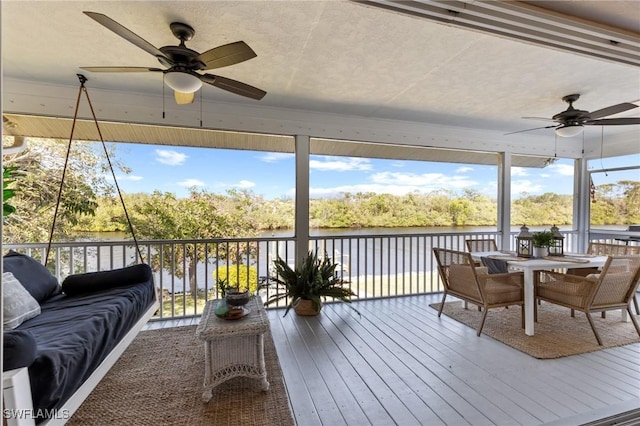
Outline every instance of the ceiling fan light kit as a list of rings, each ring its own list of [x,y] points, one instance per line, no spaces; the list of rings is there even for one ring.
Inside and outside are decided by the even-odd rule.
[[[584,129],[583,125],[575,124],[569,124],[571,125],[566,125],[558,127],[555,130],[556,135],[560,137],[572,137],[577,135],[581,133]]]
[[[168,71],[164,76],[164,80],[167,85],[172,89],[179,92],[186,93],[193,93],[199,90],[202,86],[202,82],[199,78],[195,76],[185,72],[175,71]]]

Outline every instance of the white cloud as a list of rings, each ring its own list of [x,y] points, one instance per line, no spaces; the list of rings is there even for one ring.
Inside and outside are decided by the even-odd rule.
[[[272,163],[285,160],[294,158],[294,154],[286,153],[267,153],[267,154],[259,156],[258,159],[263,162],[270,163]]]
[[[538,194],[543,192],[544,187],[539,184],[535,184],[528,180],[522,180],[518,181],[512,181],[512,193],[515,194],[527,193],[530,194]]]
[[[186,179],[177,183],[177,185],[188,188],[205,186],[204,182],[197,179],[190,178],[192,179]]]
[[[512,167],[511,170],[511,175],[514,176],[528,176],[528,172],[527,169],[520,167]]]
[[[245,189],[251,188],[255,186],[256,184],[253,182],[246,180],[241,180],[241,181],[235,184],[230,185],[231,187]]]
[[[360,192],[367,193],[386,193],[396,195],[402,195],[416,191],[416,188],[412,188],[407,186],[395,185],[367,184],[357,184],[353,185],[343,185],[334,187],[318,188],[311,187],[309,191],[311,198],[318,198],[336,196],[342,193],[356,193]]]
[[[322,160],[315,159],[319,156],[314,156],[314,159],[310,159],[309,164],[310,169],[324,171],[364,171],[371,170],[372,166],[368,159],[360,158],[348,158],[334,159],[337,157],[320,157]]]
[[[471,167],[465,166],[461,166],[454,171],[457,173],[465,173],[475,170]]]
[[[547,167],[547,169],[554,172],[559,175],[566,176],[573,176],[574,174],[574,168],[572,165],[566,164],[553,164]]]
[[[117,179],[121,179],[133,181],[138,181],[143,180],[143,178],[142,176],[132,175],[129,175],[125,176],[121,177],[123,178],[119,178]]]
[[[144,179],[142,176],[134,175],[117,175],[116,178],[118,182],[125,181],[140,181]],[[105,179],[111,182],[113,182],[113,175],[109,173],[104,175]]]
[[[419,190],[421,192],[428,192],[440,189],[450,189],[454,190],[463,189],[468,187],[477,185],[477,182],[469,179],[463,176],[451,176],[439,173],[428,173],[420,174],[392,172],[382,172],[371,175],[371,178],[374,183],[380,184],[404,186]]]
[[[315,198],[336,196],[342,193],[384,193],[396,195],[405,195],[411,193],[427,193],[444,189],[447,189],[455,191],[475,186],[479,183],[462,176],[450,176],[438,173],[417,174],[411,173],[387,172],[381,172],[370,176],[371,182],[368,183],[340,185],[331,187],[314,187],[310,188],[310,197]],[[295,196],[295,190],[288,191],[289,196]]]
[[[175,166],[184,164],[187,158],[186,154],[181,153],[171,150],[157,149],[155,150],[156,156],[156,161],[157,161],[163,164]]]

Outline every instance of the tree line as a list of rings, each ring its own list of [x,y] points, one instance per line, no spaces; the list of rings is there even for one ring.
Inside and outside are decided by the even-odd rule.
[[[139,239],[200,239],[230,237],[254,237],[265,230],[288,229],[294,226],[295,203],[293,199],[267,199],[250,191],[229,190],[224,194],[192,189],[187,197],[178,197],[172,193],[163,192],[123,194],[125,207]],[[497,219],[497,199],[471,190],[465,190],[459,193],[442,190],[437,192],[400,195],[369,193],[345,193],[338,197],[310,200],[310,226],[314,228],[495,226]],[[4,218],[3,235],[4,243],[36,242],[47,241],[52,223],[66,151],[66,141],[43,140],[18,154],[5,158],[4,164],[17,170],[12,185],[15,194],[11,200],[16,211]],[[87,144],[74,143],[66,173],[54,236],[54,241],[62,241],[83,232],[129,231],[124,210],[113,186],[105,181],[104,176],[109,170],[100,153],[93,152]],[[595,225],[640,223],[640,181],[622,181],[596,187],[592,194],[591,223]],[[567,225],[572,224],[573,208],[572,196],[552,193],[525,195],[512,201],[511,220],[513,224],[525,223],[530,226]],[[111,160],[121,173],[129,173],[128,168],[119,159]]]

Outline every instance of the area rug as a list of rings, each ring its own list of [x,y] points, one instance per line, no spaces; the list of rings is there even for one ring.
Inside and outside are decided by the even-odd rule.
[[[491,309],[488,313],[481,336],[487,335],[505,344],[539,359],[557,358],[596,351],[606,348],[640,342],[640,338],[631,322],[620,322],[620,311],[608,311],[605,319],[601,318],[600,313],[592,314],[595,325],[603,341],[603,346],[599,346],[584,313],[576,311],[575,318],[570,317],[570,309],[543,302],[538,308],[538,321],[535,325],[535,336],[526,336],[521,326],[521,308],[517,307]],[[463,301],[445,302],[444,314],[476,330],[480,322],[482,313],[470,304],[468,309],[464,309]],[[439,309],[440,303],[429,305],[435,309]]]
[[[150,425],[178,425],[279,426],[294,425],[293,419],[276,351],[270,333],[265,334],[265,359],[270,389],[266,392],[259,391],[255,380],[243,378],[235,378],[215,388],[210,402],[205,404],[201,399],[203,390],[204,358],[203,344],[195,337],[195,325],[146,331],[140,333],[67,424],[80,426],[99,425],[145,426]]]

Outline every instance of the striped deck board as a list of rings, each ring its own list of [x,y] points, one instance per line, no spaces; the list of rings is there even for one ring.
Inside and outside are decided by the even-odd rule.
[[[345,304],[325,304],[321,315],[314,317],[300,317],[291,312],[283,318],[284,310],[268,310],[272,332],[290,401],[297,424],[301,426],[328,425],[505,425],[571,425],[604,417],[620,406],[626,410],[640,406],[640,343],[559,359],[539,360],[507,346],[485,335],[477,337],[474,330],[444,315],[440,318],[428,304],[441,301],[441,294],[360,301],[353,304],[361,313],[361,318]],[[149,329],[178,325],[170,321],[149,323]],[[180,325],[197,324],[198,318],[179,321]]]

